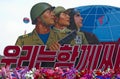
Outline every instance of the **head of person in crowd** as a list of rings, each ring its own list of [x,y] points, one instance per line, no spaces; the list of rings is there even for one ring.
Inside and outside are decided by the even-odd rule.
[[[81,16],[79,11],[78,10],[74,8],[70,8],[69,10],[68,8],[70,19],[70,26],[68,28],[72,30],[79,30],[80,28],[81,26],[82,28],[82,22],[83,18]]]
[[[54,9],[55,17],[55,27],[59,29],[63,29],[68,26],[69,26],[70,22],[70,18],[67,11],[64,7],[60,6],[59,6]]]

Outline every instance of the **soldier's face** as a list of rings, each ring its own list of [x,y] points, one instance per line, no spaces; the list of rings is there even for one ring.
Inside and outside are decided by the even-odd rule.
[[[46,10],[42,15],[42,16],[44,20],[47,25],[54,25],[55,24],[54,19],[55,19],[55,15],[53,11],[51,10]]]
[[[80,13],[76,13],[74,16],[74,20],[77,27],[80,28],[82,25],[82,19],[83,19],[80,15]]]
[[[59,18],[58,23],[64,26],[69,26],[70,22],[70,16],[68,14],[64,13],[60,13],[60,14]]]

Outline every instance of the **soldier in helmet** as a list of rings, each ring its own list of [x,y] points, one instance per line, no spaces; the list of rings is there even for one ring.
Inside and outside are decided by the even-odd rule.
[[[66,35],[67,34],[71,32],[71,30],[67,29],[67,26],[69,26],[70,20],[70,18],[67,11],[66,11],[64,7],[60,6],[57,7],[53,10],[55,14],[55,24],[53,28],[54,32],[57,34],[59,39],[61,39],[65,37]],[[69,41],[69,40],[68,39],[68,41]],[[67,44],[67,43],[66,42],[66,44]]]
[[[58,34],[59,39],[63,39],[62,38],[67,36],[68,34],[72,32],[69,28],[68,30],[68,26],[70,25],[70,21],[69,10],[65,10],[65,8],[61,6],[59,6],[55,8],[54,11],[56,17],[55,24],[53,28],[53,29],[56,33],[57,34]],[[75,38],[72,38],[72,40],[67,40],[66,44],[70,44],[73,45],[78,44],[79,45],[84,44],[88,44],[88,43],[84,35],[83,34],[76,31],[77,35],[75,35],[80,37],[79,39],[77,36],[77,40],[75,36]]]
[[[35,26],[34,30],[30,33],[26,35],[19,36],[17,40],[15,45],[23,46],[24,45],[47,45],[47,49],[54,50],[55,50],[59,49],[59,45],[57,41],[58,39],[56,35],[52,29],[50,29],[50,26],[54,25],[55,21],[54,23],[54,17],[55,19],[53,11],[54,7],[53,8],[50,4],[42,2],[43,3],[38,3],[34,5],[31,9],[30,14],[33,26],[34,24]]]

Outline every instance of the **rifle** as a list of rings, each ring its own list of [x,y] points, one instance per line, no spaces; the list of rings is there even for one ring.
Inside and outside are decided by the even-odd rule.
[[[77,31],[75,30],[73,31],[67,35],[62,39],[57,42],[61,45],[68,44],[71,42],[69,41],[71,41],[76,37],[77,33]]]

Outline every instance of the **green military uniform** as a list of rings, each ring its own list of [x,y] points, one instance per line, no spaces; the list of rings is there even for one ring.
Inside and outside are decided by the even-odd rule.
[[[19,45],[21,47],[24,45],[47,45],[47,49],[49,49],[50,45],[53,44],[53,43],[58,41],[57,35],[55,33],[52,29],[50,29],[50,33],[46,44],[44,44],[40,37],[38,35],[35,29],[30,33],[25,35],[19,36],[17,40],[15,45]],[[53,67],[53,63],[54,65],[53,61],[52,63],[48,62],[50,63],[46,63],[42,62],[42,67],[50,67],[48,66]],[[20,54],[22,55],[26,55],[26,51],[24,51]],[[22,65],[24,66],[28,66],[28,64],[29,62],[26,63],[26,62]]]
[[[25,35],[19,36],[15,45],[18,45],[22,47],[24,45],[45,45],[41,39],[39,37],[35,29],[30,33]],[[50,35],[49,35],[47,43],[46,44],[48,49],[50,46],[50,45],[58,40],[57,36],[51,28],[50,30]]]
[[[53,27],[54,32],[57,34],[59,39],[60,39],[64,38],[67,34],[71,32],[71,30],[70,30],[66,28],[65,28],[62,30],[58,29],[55,27]]]
[[[63,38],[68,34],[72,31],[70,30],[66,28],[65,28],[62,30],[58,29],[55,27],[53,27],[54,32],[57,34],[59,40]],[[68,43],[65,44],[69,44],[74,45],[76,43],[73,41],[69,41],[68,39]]]
[[[53,27],[54,32],[57,34],[59,40],[63,38],[72,31],[66,28],[65,28],[62,30],[56,28],[56,27]],[[84,33],[81,32],[77,32],[77,36],[81,36],[82,39],[82,43],[81,44],[88,44],[88,43],[85,36]],[[69,42],[69,44],[71,44],[71,45],[76,45],[77,43],[76,43],[75,39]],[[69,41],[69,40],[68,40]],[[80,45],[80,44],[79,45]]]

